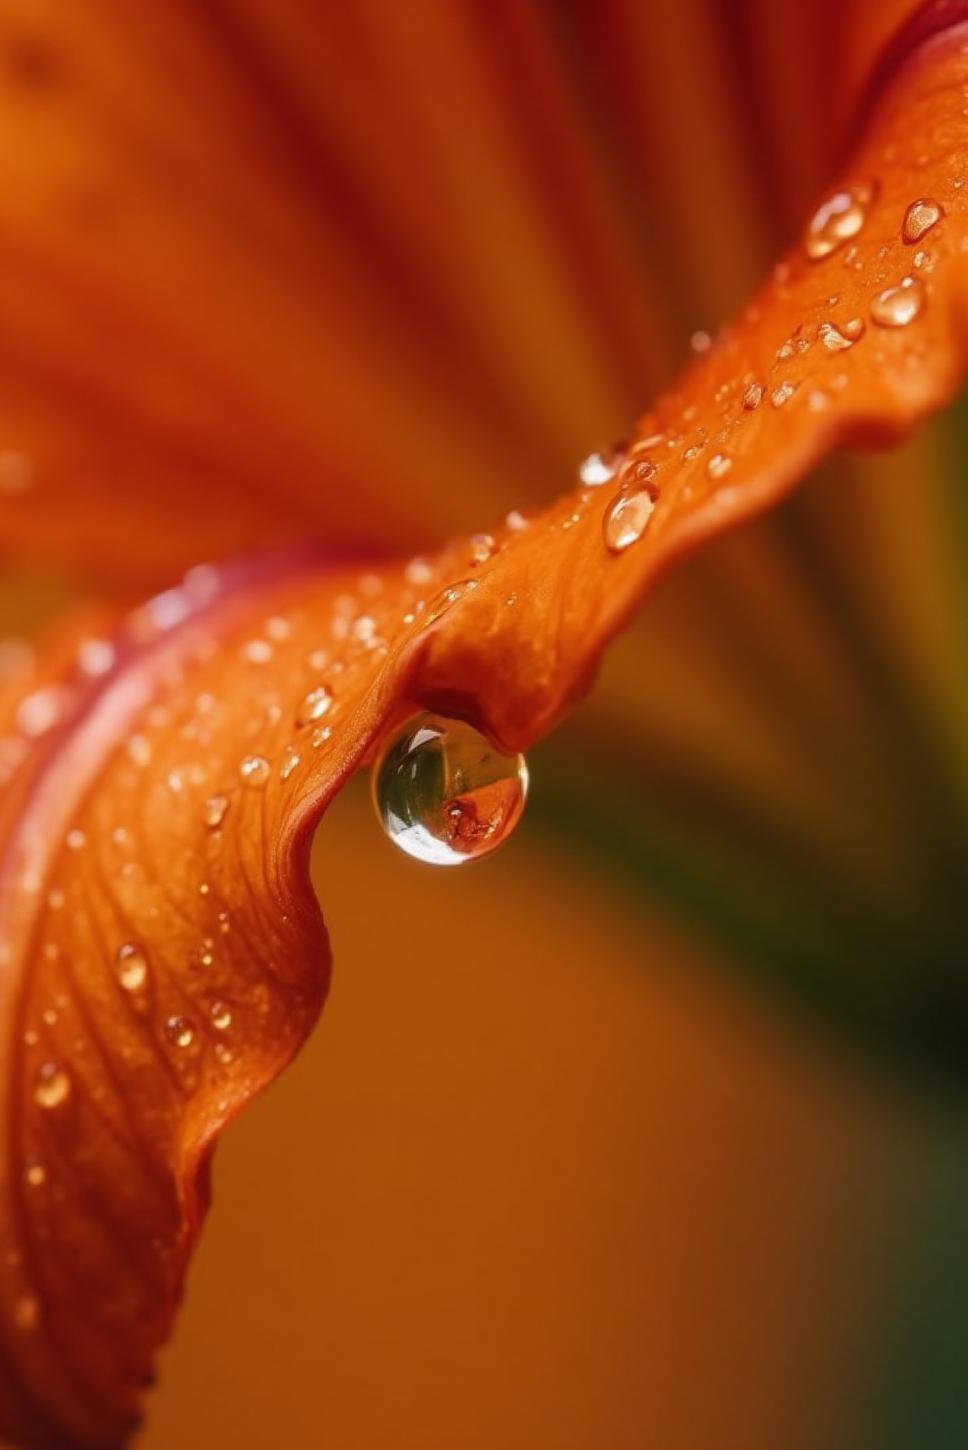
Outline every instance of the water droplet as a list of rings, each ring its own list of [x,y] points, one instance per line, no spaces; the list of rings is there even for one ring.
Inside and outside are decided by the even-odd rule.
[[[127,753],[134,764],[140,767],[145,767],[151,759],[151,745],[143,735],[137,733],[128,738],[126,745]]]
[[[703,354],[709,351],[712,345],[712,338],[708,331],[701,329],[694,332],[690,338],[690,346],[693,352],[699,355]]]
[[[749,385],[744,392],[742,399],[742,405],[745,410],[752,411],[756,409],[761,403],[764,393],[763,387],[755,383]]]
[[[430,864],[455,865],[483,857],[505,842],[520,818],[527,794],[528,774],[523,756],[504,756],[469,724],[427,713],[409,720],[383,745],[372,773],[374,803],[380,820],[391,840],[409,855]]]
[[[598,487],[610,482],[614,479],[616,472],[616,461],[600,452],[592,452],[583,459],[578,468],[578,475],[580,483],[587,487]]]
[[[513,532],[520,532],[526,529],[529,525],[529,521],[521,511],[512,508],[505,517],[505,523],[509,530]]]
[[[883,327],[896,328],[905,327],[918,317],[924,306],[924,288],[919,279],[906,275],[897,286],[887,288],[876,295],[871,303],[870,314],[874,322]]]
[[[67,1101],[71,1092],[71,1080],[65,1069],[55,1062],[45,1062],[39,1069],[34,1082],[33,1097],[37,1105],[47,1110],[53,1110]]]
[[[868,209],[873,199],[875,188],[871,182],[835,192],[820,205],[809,222],[804,237],[804,248],[809,259],[817,261],[831,254],[860,232],[866,221]]]
[[[230,806],[229,798],[224,795],[218,794],[210,797],[205,801],[203,808],[203,821],[206,827],[212,830],[217,829],[223,822]]]
[[[211,1020],[215,1029],[221,1031],[227,1030],[232,1024],[232,1012],[224,1001],[217,1001],[212,1004],[210,1011]]]
[[[86,836],[83,830],[77,828],[73,828],[66,833],[65,842],[68,848],[75,851],[82,850],[86,843]]]
[[[320,685],[306,694],[299,707],[296,714],[296,722],[298,726],[303,727],[319,720],[328,713],[333,703],[332,693],[324,686]]]
[[[729,454],[717,453],[707,461],[706,470],[708,477],[713,480],[717,480],[723,477],[731,470],[733,461]]]
[[[477,580],[470,579],[460,581],[440,591],[428,605],[423,618],[423,625],[429,625],[435,622],[452,607],[479,585]]]
[[[422,558],[414,558],[405,566],[404,575],[407,583],[416,586],[421,586],[431,581],[433,577],[433,570],[428,561]]]
[[[655,491],[649,488],[633,486],[621,490],[612,501],[603,517],[603,535],[607,548],[614,553],[621,553],[641,538],[648,527],[656,502]]]
[[[165,1024],[165,1035],[172,1044],[180,1049],[187,1049],[192,1045],[195,1039],[195,1029],[193,1024],[188,1018],[181,1015],[176,1014],[169,1017]]]
[[[784,406],[795,393],[797,385],[788,381],[777,386],[772,392],[770,396],[770,400],[773,407],[778,408]]]
[[[940,203],[930,198],[921,198],[911,203],[905,214],[902,227],[902,238],[905,244],[914,244],[938,223],[944,215],[944,209]]]
[[[314,748],[318,748],[332,737],[331,727],[325,726],[314,731],[311,739],[311,743]]]
[[[245,757],[239,764],[239,773],[242,779],[248,786],[261,787],[268,781],[270,774],[269,762],[262,756],[254,755]]]
[[[491,558],[495,551],[496,546],[494,537],[487,533],[476,533],[470,537],[470,550],[472,563],[483,564]]]
[[[300,757],[293,747],[287,746],[283,756],[282,763],[280,767],[280,775],[283,780],[287,780],[300,763]]]
[[[32,1187],[40,1187],[45,1184],[47,1177],[46,1170],[43,1165],[37,1162],[31,1162],[25,1166],[23,1175],[25,1183]]]
[[[840,325],[829,321],[821,323],[818,329],[818,338],[827,352],[833,352],[850,349],[860,338],[866,328],[862,318],[855,317]]]
[[[62,686],[52,685],[39,689],[25,697],[17,708],[16,717],[17,726],[21,733],[30,738],[37,738],[45,734],[61,721],[68,707],[70,699],[69,693]]]
[[[82,641],[78,648],[78,665],[82,673],[93,678],[102,676],[109,672],[114,665],[116,654],[114,646],[110,641],[99,638],[90,638]]]
[[[140,990],[145,986],[148,975],[148,962],[145,952],[136,942],[126,942],[116,952],[115,970],[119,983],[126,991],[135,992]]]
[[[241,653],[244,659],[252,663],[266,663],[270,661],[273,655],[273,647],[268,640],[257,638],[249,641],[242,646]]]
[[[821,412],[826,410],[830,405],[830,401],[828,395],[820,389],[812,389],[807,396],[807,405],[811,412]]]

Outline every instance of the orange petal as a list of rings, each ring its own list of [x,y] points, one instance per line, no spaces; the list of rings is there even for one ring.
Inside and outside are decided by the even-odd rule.
[[[968,59],[951,37],[927,46],[894,81],[841,186],[857,189],[852,201],[824,201],[810,250],[821,229],[838,245],[812,261],[798,245],[747,313],[646,417],[616,479],[579,488],[539,519],[454,544],[432,563],[335,570],[307,560],[192,572],[183,584],[116,624],[111,642],[99,631],[75,659],[73,638],[25,687],[14,682],[0,698],[8,781],[0,809],[3,1020],[8,1034],[0,1286],[2,1429],[33,1444],[116,1446],[130,1429],[155,1350],[168,1332],[207,1197],[207,1161],[216,1133],[294,1054],[314,1020],[325,989],[329,958],[306,868],[311,833],[328,799],[395,720],[421,702],[474,719],[510,747],[533,740],[587,684],[604,641],[620,626],[657,572],[704,537],[768,505],[834,443],[893,438],[950,395],[962,373],[961,316],[966,278],[963,95]]]

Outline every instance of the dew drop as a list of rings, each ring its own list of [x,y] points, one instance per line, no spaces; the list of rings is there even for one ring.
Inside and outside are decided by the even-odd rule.
[[[126,991],[135,992],[140,990],[145,986],[148,975],[148,962],[145,952],[136,942],[126,942],[116,952],[115,969],[119,983]]]
[[[181,1015],[176,1014],[169,1017],[165,1024],[165,1035],[172,1044],[180,1049],[187,1049],[192,1045],[195,1039],[195,1029],[193,1024],[188,1018]]]
[[[482,735],[464,722],[426,713],[408,720],[383,746],[372,771],[373,797],[377,814],[389,838],[406,853],[429,864],[458,865],[488,855],[509,837],[522,814],[528,787],[528,770],[522,755],[506,756],[493,747]]]
[[[865,329],[863,319],[855,317],[841,325],[829,321],[821,323],[818,329],[818,338],[827,352],[834,352],[849,349],[861,338]]]
[[[762,386],[754,383],[749,385],[744,392],[742,399],[742,405],[745,410],[752,411],[759,407],[764,394],[764,390]]]
[[[728,454],[717,453],[708,460],[706,466],[706,473],[710,479],[717,480],[725,476],[732,468],[733,460]]]
[[[269,662],[273,655],[273,647],[267,639],[257,638],[248,641],[241,649],[242,657],[249,662],[258,664]]]
[[[512,508],[505,517],[505,523],[509,530],[513,532],[520,532],[524,530],[528,527],[529,521],[521,511]]]
[[[110,641],[100,638],[89,638],[82,641],[78,648],[78,665],[82,673],[90,677],[96,678],[107,674],[114,666],[116,655],[115,647]]]
[[[404,574],[407,583],[416,586],[420,586],[430,582],[433,577],[433,569],[427,560],[418,557],[411,560],[405,567]]]
[[[280,775],[283,780],[287,780],[298,766],[300,763],[300,757],[297,751],[289,745],[285,750],[280,768]]]
[[[39,1069],[35,1079],[33,1091],[34,1102],[45,1110],[53,1110],[66,1102],[71,1092],[71,1080],[66,1070],[55,1062],[45,1062]]]
[[[597,487],[611,482],[616,474],[616,468],[615,461],[598,451],[589,454],[583,459],[578,468],[578,477],[581,484],[586,487]]]
[[[777,386],[772,392],[770,396],[770,400],[773,407],[778,408],[784,406],[795,393],[797,385],[787,381]]]
[[[645,487],[631,486],[620,491],[610,504],[603,518],[603,535],[606,546],[612,553],[621,553],[639,540],[646,531],[655,507],[656,500],[654,490]]]
[[[333,705],[333,694],[324,686],[320,685],[306,694],[299,706],[296,713],[296,722],[298,726],[303,727],[316,722],[325,716]]]
[[[29,1186],[34,1187],[40,1187],[44,1185],[47,1179],[47,1175],[46,1170],[42,1164],[37,1162],[31,1162],[25,1166],[23,1175],[25,1183]]]
[[[874,322],[883,327],[898,328],[907,326],[919,316],[924,306],[924,287],[919,279],[906,275],[897,286],[887,288],[875,296],[870,307],[870,314]]]
[[[268,781],[270,774],[269,762],[263,756],[253,755],[243,758],[239,765],[239,773],[243,781],[248,785],[254,787],[261,787]]]
[[[215,830],[223,823],[230,806],[230,801],[226,795],[217,794],[210,797],[205,801],[203,808],[203,823],[209,830]]]
[[[224,1001],[216,1001],[211,1005],[210,1015],[213,1026],[216,1030],[225,1031],[232,1025],[232,1012]]]
[[[488,561],[495,552],[496,544],[492,535],[485,533],[476,533],[470,537],[470,551],[472,563],[482,564]]]
[[[26,696],[17,708],[16,717],[17,726],[21,733],[30,738],[37,738],[45,734],[61,721],[68,707],[69,701],[69,694],[62,686],[53,685],[42,688]]]
[[[940,221],[944,214],[944,209],[940,203],[930,198],[921,198],[911,203],[905,214],[902,227],[902,238],[905,244],[915,244]]]
[[[851,187],[834,193],[819,206],[808,224],[804,237],[804,248],[809,259],[815,261],[825,258],[858,234],[864,226],[875,189],[872,183]]]
[[[478,587],[478,580],[468,579],[457,582],[453,585],[442,589],[428,605],[423,618],[424,625],[429,625],[435,622],[464,597]]]
[[[127,753],[134,764],[140,767],[145,767],[151,759],[151,745],[143,735],[136,733],[129,737],[126,743]]]
[[[83,849],[86,843],[86,834],[81,828],[73,828],[66,833],[65,842],[68,848],[75,851],[79,851]]]

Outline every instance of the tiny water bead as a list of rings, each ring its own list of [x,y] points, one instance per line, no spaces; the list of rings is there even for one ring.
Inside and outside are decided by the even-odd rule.
[[[491,853],[509,837],[521,816],[527,795],[528,773],[523,755],[507,756],[495,749],[482,735],[466,723],[433,714],[423,714],[407,721],[383,746],[372,770],[373,799],[377,814],[390,840],[414,858],[435,865],[460,865]]]
[[[46,1062],[40,1068],[35,1079],[33,1092],[34,1100],[44,1110],[53,1110],[67,1101],[71,1092],[71,1080],[65,1069],[55,1062]]]
[[[145,952],[137,943],[127,942],[119,948],[116,955],[116,973],[119,983],[126,991],[133,992],[139,991],[145,986],[148,975],[148,964]]]

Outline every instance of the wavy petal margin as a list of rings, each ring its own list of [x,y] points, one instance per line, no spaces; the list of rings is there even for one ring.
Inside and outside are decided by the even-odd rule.
[[[124,618],[83,622],[34,667],[14,659],[0,696],[2,992],[0,1018],[7,1039],[0,1223],[0,1428],[18,1443],[103,1450],[123,1443],[134,1425],[155,1352],[169,1332],[208,1195],[207,1168],[216,1134],[290,1059],[317,1018],[330,960],[307,868],[311,836],[329,799],[396,720],[421,703],[470,718],[507,747],[527,746],[587,687],[604,643],[625,622],[651,580],[686,550],[777,500],[830,447],[889,442],[950,397],[961,379],[968,258],[967,37],[959,31],[932,40],[896,75],[847,171],[756,300],[642,421],[630,445],[585,474],[589,481],[532,522],[514,515],[494,533],[456,542],[435,559],[369,568],[325,565],[308,557],[192,572],[181,585]]]

